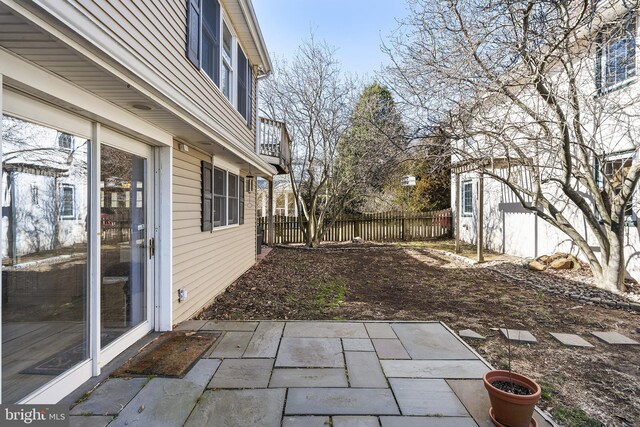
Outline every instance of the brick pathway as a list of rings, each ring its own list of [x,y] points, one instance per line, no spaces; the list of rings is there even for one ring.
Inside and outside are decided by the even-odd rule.
[[[256,322],[188,321],[178,326],[180,330],[212,330],[224,332],[216,344],[182,379],[154,378],[147,382],[140,379],[109,379],[94,391],[90,397],[72,409],[71,426],[201,426],[248,427],[343,426],[380,426],[384,427],[425,426],[441,427],[492,426],[488,414],[489,403],[481,378],[489,368],[466,344],[440,322]],[[537,413],[538,426],[552,426]]]

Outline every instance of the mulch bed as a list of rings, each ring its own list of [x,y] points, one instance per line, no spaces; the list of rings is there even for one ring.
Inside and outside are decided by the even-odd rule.
[[[139,353],[128,361],[111,375],[115,377],[149,376],[174,377],[181,378],[214,343],[220,337],[221,333],[177,332],[164,333],[142,349]]]
[[[520,269],[517,276],[509,271],[510,278],[489,268],[467,265],[426,248],[373,245],[369,247],[334,246],[311,250],[277,248],[267,257],[244,275],[198,317],[204,319],[228,319],[407,320],[441,320],[455,330],[470,328],[488,337],[485,341],[468,341],[472,346],[496,368],[507,366],[507,347],[496,328],[529,329],[538,339],[539,345],[512,345],[513,369],[538,380],[543,389],[542,407],[550,411],[566,426],[634,426],[640,419],[640,347],[607,345],[590,336],[591,331],[616,331],[640,341],[640,316],[635,312],[582,303],[562,294],[545,292],[544,288],[523,285],[523,281],[544,283],[555,280],[568,280],[553,275]],[[577,333],[595,345],[594,349],[566,348],[550,337],[549,332]]]

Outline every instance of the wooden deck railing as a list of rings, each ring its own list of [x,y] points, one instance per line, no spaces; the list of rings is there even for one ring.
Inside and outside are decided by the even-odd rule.
[[[377,242],[423,240],[448,236],[451,232],[451,209],[430,212],[405,214],[394,212],[354,215],[345,215],[336,220],[332,227],[326,230],[323,241],[349,241],[356,237],[360,237],[364,240]],[[299,217],[274,216],[274,243],[278,244],[285,243],[304,243],[304,236],[299,224]],[[266,217],[258,217],[258,223],[265,231],[263,235],[267,236],[266,230],[268,226]]]
[[[263,117],[259,117],[258,138],[258,154],[260,155],[280,159],[277,165],[283,169],[287,168],[290,162],[291,153],[290,152],[290,138],[285,123]]]

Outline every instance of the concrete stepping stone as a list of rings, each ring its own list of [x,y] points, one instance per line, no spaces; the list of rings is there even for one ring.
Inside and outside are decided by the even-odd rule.
[[[458,335],[463,338],[476,339],[480,340],[484,340],[487,338],[486,337],[470,329],[466,329],[458,332]]]
[[[458,339],[452,333],[439,323],[396,323],[391,326],[411,358],[415,360],[422,359],[435,359],[439,360],[448,359],[477,359],[477,356],[471,351]]]
[[[557,340],[562,344],[566,346],[572,347],[576,347],[593,348],[594,346],[590,343],[578,335],[574,334],[564,333],[550,333],[551,336]]]
[[[350,386],[356,388],[388,388],[388,384],[381,368],[378,358],[374,352],[345,352],[345,357],[349,379]]]
[[[71,409],[70,415],[117,415],[127,403],[129,403],[147,382],[147,378],[133,378],[129,379],[113,378],[103,383],[94,391],[90,394],[88,398]]]
[[[373,352],[374,348],[372,343],[370,339],[352,339],[346,338],[342,339],[343,347],[344,351],[369,351]]]
[[[399,411],[392,393],[390,389],[316,388],[289,388],[285,411],[285,415],[304,415],[308,414],[323,415],[398,415]]]
[[[442,379],[417,379],[391,378],[389,381],[394,394],[399,404],[402,415],[431,416],[455,416],[464,417],[469,415],[466,409],[446,382]]]
[[[290,338],[286,337],[282,338],[275,365],[277,367],[316,367],[320,368],[325,367],[330,368],[337,367],[341,368],[344,367],[344,359],[342,353],[342,346],[339,338]]]
[[[400,340],[396,339],[372,339],[372,341],[379,359],[411,359],[410,355],[406,351]]]
[[[466,417],[409,417],[411,416],[401,417],[396,416],[394,417],[385,416],[380,418],[382,427],[477,427],[477,425],[472,418]]]
[[[270,388],[314,387],[348,387],[347,377],[344,369],[334,368],[285,368],[279,369],[277,368],[273,370],[269,384]]]
[[[287,416],[283,418],[282,427],[326,427],[330,426],[330,421],[329,417],[315,416]]]
[[[189,320],[182,322],[175,327],[173,331],[197,331],[203,327],[208,321],[206,320]]]
[[[536,338],[529,331],[523,330],[508,329],[504,328],[500,328],[500,331],[504,337],[513,342],[520,343],[525,343],[534,344],[538,342]]]
[[[640,342],[636,341],[621,334],[617,332],[594,331],[590,333],[608,344],[617,345],[640,345]]]
[[[225,359],[222,363],[209,383],[207,388],[224,388],[228,389],[235,388],[267,388],[275,359]]]
[[[252,332],[225,332],[225,333],[218,343],[209,353],[206,357],[213,358],[241,358],[245,351],[253,334]]]
[[[370,338],[393,339],[398,338],[394,332],[389,323],[365,323],[365,326]]]
[[[249,426],[276,427],[281,427],[282,411],[285,400],[286,389],[251,389],[249,390],[209,390],[204,393],[186,422],[185,427],[208,426],[243,427]]]
[[[373,416],[335,416],[331,418],[333,422],[333,427],[379,427],[380,425],[377,417]]]
[[[201,327],[201,330],[223,331],[246,332],[254,332],[257,326],[258,326],[258,322],[229,321],[211,320],[212,321],[207,321],[205,325]]]
[[[261,322],[256,329],[243,355],[246,358],[275,358],[285,324],[284,322],[266,322]]]
[[[387,378],[436,378],[445,379],[449,378],[456,379],[475,379],[482,378],[483,374],[490,369],[486,365],[479,360],[381,360],[380,362]]]
[[[284,333],[284,337],[311,338],[369,338],[363,323],[341,322],[287,322]]]
[[[110,423],[110,427],[126,427],[136,426],[145,427],[149,426],[160,427],[173,427],[183,424],[193,409],[204,388],[191,382],[180,379],[166,378],[154,378],[126,405],[117,418]]]
[[[113,420],[113,416],[69,416],[69,427],[105,427]]]

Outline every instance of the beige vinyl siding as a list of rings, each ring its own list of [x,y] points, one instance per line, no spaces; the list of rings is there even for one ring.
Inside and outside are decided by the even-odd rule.
[[[242,116],[228,101],[211,79],[201,70],[197,69],[186,57],[186,20],[187,2],[183,0],[156,0],[150,1],[112,0],[108,2],[99,2],[84,0],[68,0],[70,4],[89,17],[100,29],[96,33],[103,31],[129,52],[133,53],[140,62],[156,71],[158,76],[151,76],[150,80],[158,79],[169,82],[192,102],[191,109],[205,111],[210,118],[212,127],[222,133],[231,134],[241,143],[251,148],[255,147],[255,125],[250,129]],[[135,64],[130,64],[132,69],[136,70]]]
[[[224,229],[216,229],[212,232],[200,232],[201,208],[201,192],[200,169],[202,160],[211,162],[211,157],[193,149],[188,153],[180,152],[176,143],[174,147],[173,194],[173,324],[178,323],[191,317],[207,305],[230,284],[255,263],[255,193],[245,193],[245,224]],[[181,287],[188,290],[188,299],[183,302],[178,302],[178,291]]]

